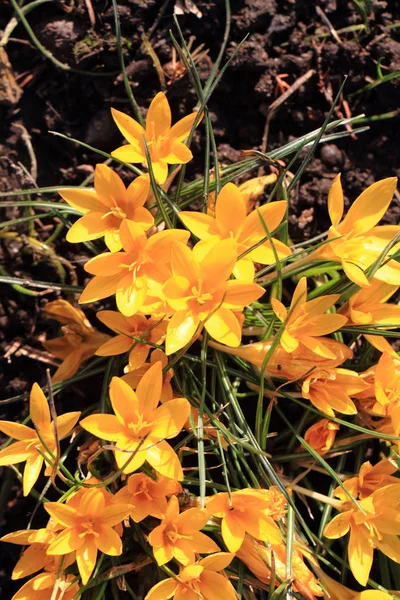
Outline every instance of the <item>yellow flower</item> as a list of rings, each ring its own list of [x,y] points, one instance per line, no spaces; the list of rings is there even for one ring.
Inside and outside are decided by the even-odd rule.
[[[26,577],[42,569],[48,572],[57,573],[61,566],[61,558],[47,555],[47,550],[50,544],[54,540],[56,534],[51,524],[46,527],[38,530],[21,530],[10,533],[0,538],[0,541],[24,546],[28,546],[23,552],[20,558],[14,568],[11,578],[15,580]],[[74,562],[75,557],[73,552],[65,557],[61,567],[65,569]]]
[[[105,414],[94,414],[83,419],[79,424],[86,430],[102,439],[114,441],[116,446],[115,456],[118,467],[122,468],[130,457],[131,459],[124,469],[124,473],[131,473],[141,467],[146,460],[159,473],[170,479],[183,480],[183,472],[178,457],[166,440],[179,434],[188,416],[190,408],[189,402],[183,398],[177,398],[157,408],[160,400],[162,384],[162,373],[161,366],[158,361],[146,372],[139,384],[135,393],[127,383],[118,377],[113,378],[110,385],[110,399],[115,415]]]
[[[304,435],[304,439],[318,454],[322,455],[329,451],[334,444],[337,432],[341,426],[327,419],[322,419],[308,428]]]
[[[286,352],[290,353],[297,349],[301,344],[316,354],[326,358],[334,359],[335,356],[325,343],[325,338],[321,337],[339,329],[347,322],[347,318],[342,315],[334,314],[324,314],[339,298],[340,294],[333,294],[307,301],[307,279],[303,276],[298,283],[293,294],[291,305],[288,311],[281,302],[274,298],[271,301],[272,307],[276,315],[282,322],[286,321],[285,328],[280,339],[280,344]]]
[[[14,465],[26,461],[23,478],[23,494],[27,497],[38,478],[44,462],[48,465],[52,465],[54,461],[39,438],[38,432],[51,453],[56,454],[56,440],[54,428],[54,423],[51,419],[48,403],[40,387],[34,382],[30,396],[30,416],[35,429],[17,423],[6,421],[0,421],[0,431],[13,438],[19,440],[0,451],[0,466]],[[65,438],[72,430],[79,418],[81,412],[70,412],[57,417],[56,426],[59,440]],[[40,451],[45,457],[44,459]]]
[[[189,565],[195,561],[195,553],[209,553],[216,552],[220,549],[213,540],[199,531],[204,527],[209,519],[209,514],[205,509],[197,508],[191,508],[179,514],[179,502],[177,496],[172,496],[169,501],[165,514],[159,526],[151,531],[148,540],[153,549],[153,553],[157,562],[160,566],[165,564],[174,558],[183,565]]]
[[[356,498],[365,499],[378,489],[387,485],[396,483],[400,483],[399,479],[391,475],[397,471],[397,467],[392,464],[388,459],[384,458],[373,467],[369,461],[363,463],[357,476],[345,480],[344,484],[347,490]],[[339,485],[334,491],[334,495],[343,501],[348,501],[348,496]]]
[[[269,499],[257,490],[248,488],[237,491],[231,493],[231,499],[228,493],[224,492],[211,497],[207,502],[206,506],[210,514],[222,519],[221,526],[221,533],[225,544],[230,552],[236,552],[241,547],[246,533],[248,533],[257,539],[274,544],[278,544],[282,542],[280,531],[271,516],[269,516],[270,506]]]
[[[374,370],[374,389],[376,401],[373,407],[373,412],[378,415],[391,418],[393,429],[396,436],[400,436],[400,359],[395,359],[392,354],[384,353],[379,360]]]
[[[94,355],[98,347],[109,339],[108,335],[99,332],[94,329],[82,311],[64,300],[59,299],[47,304],[44,309],[46,316],[58,320],[62,325],[62,336],[54,339],[43,342],[43,346],[51,353],[64,361],[62,363],[53,376],[52,381],[55,383],[71,377],[75,374],[83,362],[84,362]]]
[[[324,369],[317,368],[306,378],[302,385],[302,394],[303,398],[309,399],[314,406],[323,412],[334,417],[334,411],[349,415],[357,413],[357,409],[351,397],[359,392],[367,389],[368,385],[355,371],[339,368]]]
[[[239,346],[241,337],[241,324],[235,312],[243,310],[244,306],[258,299],[264,293],[264,289],[256,284],[228,279],[235,265],[237,256],[236,245],[233,240],[226,239],[216,244],[203,256],[198,257],[197,246],[192,251],[182,243],[177,243],[172,246],[171,257],[172,277],[164,284],[163,293],[171,309],[175,311],[168,325],[166,340],[166,354],[168,355],[179,350],[190,342],[202,323],[210,336],[227,345]]]
[[[374,547],[396,562],[400,563],[400,541],[398,537],[400,533],[400,484],[386,486],[377,490],[373,494],[359,502],[365,514],[356,508],[351,508],[334,517],[324,530],[324,535],[331,539],[337,539],[344,536],[350,531],[350,536],[348,544],[348,556],[350,568],[356,580],[362,585],[366,585],[369,575],[373,560]],[[348,502],[342,508],[348,508]]]
[[[148,239],[140,226],[125,219],[121,224],[119,233],[124,251],[115,253],[104,253],[94,257],[86,263],[85,270],[95,276],[84,289],[79,301],[81,303],[93,302],[111,295],[116,294],[117,307],[124,316],[131,316],[140,311],[146,302],[147,296],[161,287],[171,274],[166,265],[169,261],[171,244],[175,241],[186,242],[189,236],[189,232],[172,229],[157,233]]]
[[[126,219],[133,221],[145,231],[153,225],[154,219],[151,213],[143,206],[148,196],[150,187],[150,180],[147,174],[136,178],[126,189],[124,184],[118,174],[104,164],[96,164],[94,183],[95,189],[78,188],[74,189],[67,189],[59,191],[62,198],[71,206],[85,214],[74,223],[67,233],[66,238],[68,242],[74,243],[97,239],[104,236],[106,245],[112,253],[122,249],[119,233],[121,223]]]
[[[352,350],[344,344],[329,338],[325,338],[324,345],[335,358],[326,358],[316,354],[307,348],[301,345],[291,353],[288,353],[279,345],[272,354],[265,368],[265,374],[275,377],[284,377],[288,379],[298,379],[304,377],[313,369],[317,366],[320,369],[332,369],[353,356]],[[273,339],[267,341],[259,342],[232,348],[219,344],[211,340],[209,345],[227,354],[239,357],[251,363],[259,370],[263,367],[264,360],[273,343]]]
[[[267,236],[266,231],[263,225],[263,221],[271,234],[278,227],[285,215],[287,205],[286,201],[271,202],[262,206],[256,211],[251,212],[248,216],[246,203],[238,187],[232,183],[228,183],[223,187],[218,196],[215,208],[215,218],[204,213],[188,211],[180,211],[179,217],[187,228],[201,240],[197,246],[204,254],[214,246],[219,241],[226,239],[233,239],[236,244],[236,251],[238,256],[247,251]],[[275,263],[276,259],[271,243],[267,240],[238,261],[234,267],[233,273],[236,278],[245,281],[253,281],[255,273],[254,262],[270,265]],[[272,240],[279,260],[291,255],[291,250],[284,244],[278,240]]]
[[[343,270],[348,278],[362,288],[370,285],[364,271],[372,265],[379,257],[385,248],[400,231],[400,227],[389,225],[375,227],[387,211],[397,184],[397,178],[387,178],[374,183],[365,190],[353,203],[342,222],[344,203],[340,175],[335,178],[328,199],[328,209],[332,224],[328,233],[328,240],[332,240],[316,251],[314,258],[330,260],[341,262]],[[400,264],[394,260],[390,260],[376,271],[374,277],[379,280],[392,285],[400,285]],[[396,243],[387,256],[391,256],[399,249],[400,245]]]
[[[76,561],[83,584],[87,583],[95,567],[98,551],[111,556],[119,556],[122,552],[122,543],[120,537],[113,528],[122,521],[131,511],[132,507],[128,504],[113,504],[106,506],[104,495],[97,489],[89,489],[82,495],[78,508],[55,502],[49,502],[44,504],[45,509],[56,523],[62,525],[63,529],[50,544],[47,551],[49,555],[64,555],[76,550]]]
[[[148,341],[152,344],[161,344],[164,340],[168,323],[164,320],[149,318],[139,313],[130,317],[126,317],[120,313],[115,311],[104,310],[97,312],[96,316],[103,323],[118,335],[109,340],[97,349],[96,355],[101,356],[112,356],[122,354],[129,351],[129,365],[132,370],[140,368],[146,361],[151,348],[144,340],[142,343],[131,338],[135,337]]]
[[[144,600],[166,600],[172,598],[176,600],[215,600],[220,598],[224,600],[237,600],[237,595],[232,585],[226,577],[219,572],[226,568],[234,558],[232,554],[220,552],[207,557],[191,565],[184,567],[176,578],[169,578],[162,581],[153,586],[146,596]]]
[[[285,544],[274,545],[272,549],[267,547],[262,543],[247,534],[240,548],[236,553],[236,557],[240,559],[258,579],[264,583],[269,584],[271,579],[271,571],[268,565],[274,564],[276,574],[280,580],[284,581],[286,578],[286,548]],[[321,596],[323,593],[318,584],[317,580],[305,564],[300,549],[295,546],[292,551],[292,574],[294,586],[293,587],[294,591],[302,594],[305,599],[314,600],[314,596]],[[279,580],[276,580],[276,585],[279,585]]]
[[[45,572],[37,575],[33,578],[25,583],[12,598],[11,600],[73,600],[79,592],[80,587],[78,582],[74,581],[76,576],[68,575],[58,577],[56,573],[49,573]],[[57,591],[54,596],[52,592],[57,585]]]
[[[373,278],[369,287],[362,288],[349,299],[348,303],[342,306],[338,312],[349,319],[347,325],[387,325],[389,330],[391,325],[400,326],[400,306],[395,304],[387,304],[387,300],[397,291],[399,286],[395,286]],[[387,339],[382,336],[372,335],[364,335],[370,344],[382,352],[395,353]]]
[[[112,156],[126,163],[143,163],[147,164],[145,148],[143,138],[145,138],[150,156],[155,179],[160,184],[164,183],[168,175],[168,164],[185,164],[192,159],[192,153],[183,142],[189,135],[198,113],[194,112],[180,120],[171,128],[171,113],[167,97],[160,91],[152,101],[148,110],[146,118],[146,128],[142,127],[139,123],[126,114],[115,109],[111,109],[115,123],[128,143],[112,152]]]
[[[391,600],[392,598],[391,594],[377,590],[366,590],[359,592],[350,589],[346,587],[330,577],[319,568],[315,566],[315,570],[318,576],[320,581],[327,593],[323,595],[325,600]]]
[[[164,517],[167,507],[167,502],[166,497],[181,493],[183,488],[177,481],[162,476],[158,474],[156,479],[152,479],[143,473],[135,473],[128,478],[127,485],[115,494],[115,501],[132,504],[130,517],[137,523],[150,516],[160,519]]]

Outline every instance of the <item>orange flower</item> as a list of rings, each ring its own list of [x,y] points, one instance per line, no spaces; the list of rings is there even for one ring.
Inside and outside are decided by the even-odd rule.
[[[104,496],[98,489],[88,489],[81,497],[78,508],[54,502],[45,503],[44,507],[56,523],[60,524],[63,528],[50,545],[47,551],[49,555],[64,555],[76,550],[76,560],[83,584],[87,583],[95,567],[98,551],[111,556],[119,556],[122,552],[122,543],[120,537],[113,528],[118,524],[131,512],[132,508],[129,504],[114,504],[106,506]]]
[[[301,344],[319,356],[332,359],[336,357],[325,344],[325,338],[321,337],[339,329],[347,322],[347,318],[342,315],[334,314],[324,314],[339,298],[340,294],[333,294],[314,299],[307,302],[307,279],[303,276],[297,285],[293,295],[289,313],[281,302],[274,298],[271,301],[272,307],[276,315],[282,322],[286,321],[285,328],[280,339],[280,344],[286,352],[290,353],[297,349]]]
[[[233,558],[232,554],[220,552],[207,557],[191,565],[184,567],[176,578],[169,578],[162,581],[153,586],[146,596],[144,600],[164,600],[172,598],[176,600],[215,600],[221,598],[224,600],[237,600],[237,595],[232,585],[226,577],[219,573],[229,565]]]
[[[127,481],[127,485],[116,493],[115,497],[115,501],[131,504],[132,506],[130,517],[137,523],[150,516],[160,519],[164,517],[167,507],[167,502],[166,497],[181,493],[183,488],[177,481],[162,476],[158,474],[156,479],[152,479],[143,473],[137,473],[130,476]]]
[[[120,313],[115,311],[104,310],[97,312],[96,316],[103,323],[118,335],[109,340],[97,349],[96,355],[103,356],[112,356],[122,354],[129,351],[129,365],[132,370],[140,368],[146,361],[151,348],[146,342],[147,340],[152,344],[161,344],[164,340],[167,327],[167,322],[164,320],[149,318],[140,313],[130,317],[126,317]],[[141,338],[146,341],[141,342],[134,340],[133,337],[137,338]]]
[[[392,600],[393,596],[385,592],[378,590],[366,590],[359,592],[350,589],[331,578],[318,567],[314,566],[314,568],[318,576],[321,583],[326,591],[324,595],[324,600]]]
[[[269,584],[271,580],[271,572],[269,565],[274,564],[276,574],[280,580],[284,581],[286,578],[286,546],[282,543],[274,546],[272,549],[267,547],[262,543],[247,534],[240,548],[236,553],[236,557],[240,559],[258,579],[264,583]],[[291,557],[292,565],[292,576],[294,580],[294,591],[300,592],[303,598],[309,600],[314,600],[314,596],[322,596],[323,594],[317,580],[305,564],[299,547],[294,546]],[[278,579],[275,584],[279,585]]]
[[[119,233],[121,223],[126,219],[133,221],[145,231],[153,225],[154,219],[151,213],[143,206],[148,196],[150,187],[150,180],[147,174],[136,178],[127,189],[118,174],[104,164],[97,164],[95,169],[94,190],[82,188],[59,190],[61,197],[71,206],[85,214],[76,221],[68,231],[66,237],[68,242],[74,243],[92,240],[105,236],[105,243],[111,252],[116,252],[122,248]]]
[[[347,490],[356,498],[365,499],[378,489],[391,484],[400,483],[400,480],[392,475],[397,472],[397,467],[392,464],[388,459],[384,458],[373,467],[369,461],[363,463],[357,476],[345,480],[344,484]],[[348,496],[344,491],[342,487],[338,486],[334,491],[334,495],[343,501],[348,501]]]
[[[221,533],[225,544],[230,552],[236,552],[241,547],[246,533],[248,533],[254,537],[263,541],[273,544],[278,544],[282,542],[280,531],[269,514],[270,508],[270,500],[257,490],[248,488],[237,491],[231,493],[231,497],[225,492],[217,494],[208,499],[206,507],[210,514],[222,519],[221,528]]]
[[[23,478],[23,494],[27,497],[39,476],[43,465],[53,465],[54,459],[49,455],[48,450],[54,455],[56,451],[55,425],[51,419],[48,403],[40,387],[34,382],[30,396],[30,416],[35,429],[17,423],[6,421],[0,421],[0,431],[13,438],[19,440],[0,451],[0,466],[14,465],[26,461]],[[72,412],[58,416],[56,425],[59,440],[63,439],[71,432],[79,418],[81,412]],[[38,433],[48,449],[43,444]]]
[[[121,224],[119,232],[121,241],[124,251],[116,253],[105,253],[94,257],[86,263],[85,270],[95,276],[84,289],[79,301],[81,303],[93,302],[112,295],[116,294],[117,307],[124,316],[132,316],[141,310],[145,303],[148,295],[157,295],[157,291],[170,276],[170,272],[166,265],[169,261],[171,244],[175,241],[186,242],[189,236],[189,232],[172,229],[157,233],[148,239],[140,226],[125,219]]]
[[[343,270],[348,278],[361,287],[368,287],[370,284],[364,272],[368,268],[378,259],[386,247],[400,230],[399,226],[393,225],[379,226],[375,227],[387,211],[397,184],[397,178],[389,178],[376,182],[367,188],[354,202],[342,222],[344,206],[343,192],[339,173],[335,179],[330,190],[328,200],[328,208],[332,224],[328,233],[328,240],[333,240],[318,249],[314,255],[314,259],[323,259],[341,262]],[[390,260],[377,270],[374,277],[379,280],[392,285],[400,285],[400,264],[394,260]],[[397,243],[389,252],[388,256],[393,256],[400,247]]]
[[[62,328],[63,336],[43,342],[44,347],[55,356],[63,360],[52,379],[53,383],[59,382],[73,376],[84,362],[94,355],[99,346],[108,340],[109,336],[99,332],[94,329],[82,311],[63,299],[59,299],[47,304],[44,309],[46,317],[55,319],[63,324]]]
[[[61,564],[61,558],[48,555],[47,550],[50,544],[54,539],[56,534],[51,524],[46,527],[38,530],[21,530],[13,532],[2,537],[0,541],[24,546],[28,546],[23,552],[20,558],[14,568],[11,578],[15,580],[26,577],[42,569],[48,572],[56,573],[60,570]],[[65,569],[74,562],[75,558],[74,552],[64,557],[61,568]]]
[[[304,435],[304,439],[318,454],[322,455],[326,454],[334,444],[337,432],[341,427],[328,419],[322,419],[308,428]]]
[[[243,310],[244,306],[258,299],[265,292],[262,287],[252,283],[245,283],[228,279],[235,265],[237,256],[236,245],[233,240],[226,239],[216,244],[203,256],[196,245],[193,251],[180,242],[172,245],[171,262],[173,276],[164,284],[163,293],[171,309],[175,311],[168,325],[166,340],[166,354],[168,355],[181,349],[192,340],[199,326],[203,324],[208,333],[220,342],[232,346],[239,346],[241,337],[241,324],[235,312]]]
[[[179,514],[179,502],[177,496],[172,496],[169,501],[165,514],[160,525],[151,531],[148,540],[153,549],[153,553],[156,560],[160,566],[165,564],[174,558],[183,565],[187,565],[195,562],[195,553],[208,553],[217,552],[219,549],[213,540],[199,531],[204,527],[209,519],[209,514],[205,509],[197,508],[191,508]]]
[[[359,502],[364,514],[356,508],[347,509],[348,503],[343,506],[344,512],[334,517],[324,530],[324,535],[331,539],[337,539],[342,537],[350,531],[350,536],[348,546],[348,557],[351,570],[356,580],[362,585],[366,585],[369,575],[373,560],[374,547],[396,562],[400,563],[400,514],[399,510],[400,502],[400,484],[386,486],[377,490],[373,494]]]
[[[215,207],[215,218],[204,213],[189,211],[180,211],[179,217],[187,228],[202,241],[197,245],[204,255],[219,241],[226,239],[233,239],[236,244],[236,253],[240,255],[259,243],[267,235],[264,226],[264,222],[270,234],[276,229],[284,217],[287,207],[287,201],[272,202],[264,205],[247,216],[247,209],[246,202],[237,186],[232,183],[228,183],[221,190],[218,196]],[[270,265],[276,262],[275,255],[271,243],[267,240],[240,259],[234,266],[233,273],[236,278],[245,281],[253,281],[255,273],[254,262]],[[291,255],[291,250],[284,244],[278,240],[272,240],[279,260]]]
[[[12,598],[11,600],[73,600],[79,592],[80,587],[78,582],[74,581],[76,577],[69,575],[59,577],[57,573],[49,573],[45,572],[37,575],[33,578],[25,583]],[[52,594],[56,586],[57,589],[56,594]]]
[[[188,115],[171,127],[171,113],[167,97],[160,91],[152,101],[147,113],[145,129],[136,121],[126,114],[112,108],[112,115],[117,126],[128,143],[112,152],[112,156],[126,163],[147,163],[145,147],[143,139],[145,139],[150,156],[155,179],[160,184],[164,183],[168,175],[168,164],[185,164],[192,159],[192,153],[183,141],[189,136],[198,112]]]
[[[357,372],[339,368],[332,368],[330,369],[315,369],[305,380],[302,385],[302,396],[310,400],[313,405],[324,413],[333,416],[335,410],[344,414],[357,414],[357,409],[350,397],[368,388],[368,384],[359,376]]]
[[[157,408],[160,400],[162,381],[162,373],[161,366],[158,361],[146,372],[139,384],[135,393],[128,384],[118,377],[113,378],[110,385],[110,399],[115,415],[105,414],[94,414],[83,419],[79,424],[85,429],[99,438],[116,442],[115,458],[119,469],[123,468],[131,456],[130,462],[124,468],[124,473],[131,473],[141,467],[146,460],[159,473],[169,478],[179,480],[183,480],[183,472],[178,457],[166,440],[179,434],[188,416],[190,408],[189,402],[183,398],[177,398]]]

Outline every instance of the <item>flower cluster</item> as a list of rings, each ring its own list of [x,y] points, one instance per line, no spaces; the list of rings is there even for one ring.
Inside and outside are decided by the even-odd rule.
[[[195,111],[173,125],[167,96],[160,92],[151,102],[144,125],[118,110],[111,111],[115,122],[127,142],[110,155],[120,162],[143,165],[128,184],[107,164],[96,165],[93,190],[85,187],[60,189],[61,198],[80,215],[67,232],[67,242],[88,244],[96,253],[83,267],[90,277],[79,299],[80,305],[101,302],[96,330],[79,307],[59,298],[45,304],[45,316],[61,323],[61,336],[44,341],[44,348],[61,361],[47,389],[49,400],[36,382],[31,389],[27,425],[0,420],[0,431],[14,440],[0,449],[0,466],[12,466],[22,479],[24,496],[35,494],[42,502],[48,523],[43,527],[5,534],[1,541],[25,546],[11,578],[31,577],[12,598],[19,600],[70,600],[116,578],[124,590],[124,574],[140,569],[139,550],[158,567],[156,584],[146,588],[146,600],[235,600],[243,588],[269,590],[268,597],[281,598],[286,591],[308,600],[390,600],[390,593],[381,589],[354,591],[330,578],[318,563],[344,552],[327,542],[349,535],[346,556],[335,570],[349,569],[359,585],[377,587],[369,578],[375,552],[400,564],[400,480],[396,475],[400,457],[400,359],[388,339],[400,324],[400,306],[388,302],[400,288],[399,226],[378,225],[392,200],[396,178],[380,180],[361,193],[343,219],[344,198],[339,175],[334,179],[327,203],[331,226],[323,243],[306,251],[290,245],[286,231],[289,207],[285,196],[263,204],[259,202],[260,185],[278,182],[276,173],[235,185],[228,176],[209,198],[209,207],[180,201],[171,212],[167,192],[179,169],[193,158],[186,141],[203,116]],[[104,375],[101,400],[57,416],[55,395],[93,365],[100,365]],[[329,523],[325,509],[318,545],[306,522],[317,515],[308,500],[328,504],[340,511]],[[308,476],[322,473],[333,478],[334,484],[314,493]],[[43,470],[59,499],[35,490]],[[379,459],[369,462],[364,441],[381,440]],[[352,473],[342,473],[349,447],[360,447]],[[253,429],[245,419],[253,395],[257,396]],[[275,435],[271,428],[284,424],[284,433]],[[299,510],[297,498],[306,503],[307,511]],[[14,466],[25,462],[23,475]],[[352,435],[342,434],[347,425]]]

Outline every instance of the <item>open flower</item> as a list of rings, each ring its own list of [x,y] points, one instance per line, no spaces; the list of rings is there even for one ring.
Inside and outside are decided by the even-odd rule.
[[[54,460],[49,454],[48,449],[54,456],[56,452],[56,445],[55,424],[51,419],[48,403],[40,387],[34,382],[30,395],[30,414],[34,429],[25,425],[7,421],[0,421],[0,431],[18,441],[0,450],[0,466],[14,465],[26,461],[23,477],[23,491],[24,497],[28,495],[38,478],[42,469],[43,464],[52,465]],[[79,418],[81,412],[70,412],[57,417],[56,426],[59,440],[63,439],[71,432]]]
[[[60,576],[55,572],[49,573],[45,572],[37,575],[25,583],[16,593],[11,600],[73,600],[79,592],[80,587],[79,582],[75,581],[75,576],[71,575]],[[54,596],[55,586],[57,590]]]
[[[190,232],[172,229],[157,233],[148,239],[140,226],[125,219],[121,224],[119,232],[124,252],[104,253],[94,257],[86,263],[85,270],[96,276],[88,283],[81,296],[79,302],[84,303],[93,302],[111,295],[116,294],[117,307],[124,316],[131,316],[140,311],[145,303],[147,296],[159,286],[159,290],[170,275],[170,271],[165,264],[169,262],[171,245],[174,241],[187,242]]]
[[[112,156],[126,163],[147,163],[144,138],[150,155],[155,180],[160,184],[164,183],[168,175],[168,164],[185,164],[192,159],[192,153],[183,142],[189,136],[198,113],[194,112],[180,120],[171,128],[171,113],[168,101],[164,93],[159,92],[152,101],[148,110],[146,118],[146,128],[142,127],[139,123],[128,115],[115,109],[111,109],[113,118],[117,126],[128,143],[112,152]]]
[[[47,554],[47,550],[50,544],[54,539],[56,534],[50,522],[45,529],[33,530],[21,530],[10,533],[0,538],[0,541],[24,546],[28,546],[23,552],[13,570],[11,578],[14,580],[26,577],[42,569],[48,572],[57,573],[61,567],[65,569],[74,562],[75,558],[74,553],[67,555],[61,565],[61,557],[51,556]]]
[[[115,501],[132,504],[130,517],[137,523],[150,516],[160,519],[164,517],[167,507],[167,496],[171,496],[182,492],[182,487],[177,481],[162,476],[158,473],[156,479],[152,479],[143,473],[135,473],[128,478],[127,485],[115,494]]]
[[[328,419],[321,419],[307,429],[304,435],[304,439],[318,454],[322,455],[326,454],[334,444],[337,432],[341,428],[338,424]]]
[[[141,379],[144,375],[156,362],[160,363],[163,370],[165,369],[168,364],[168,358],[162,350],[157,348],[151,352],[150,361],[143,364],[138,368],[133,368],[130,362],[124,369],[125,375],[121,378],[129,384],[135,391]],[[160,402],[163,403],[173,399],[173,392],[171,383],[174,373],[173,369],[169,369],[163,373],[162,384],[162,389],[160,397]]]
[[[42,342],[44,347],[55,356],[63,360],[52,379],[53,383],[59,382],[73,376],[84,362],[94,355],[99,346],[108,340],[109,336],[94,329],[82,311],[78,308],[73,306],[68,302],[62,299],[59,299],[47,304],[44,309],[46,316],[58,320],[62,325],[63,336]]]
[[[228,566],[233,558],[232,554],[220,552],[207,557],[191,565],[184,567],[176,578],[169,578],[162,581],[153,586],[146,596],[144,600],[166,600],[172,598],[175,600],[214,600],[218,598],[223,598],[223,600],[237,600],[237,595],[232,585],[226,577],[219,572]]]
[[[231,493],[231,496],[225,492],[214,495],[207,502],[206,507],[210,514],[222,519],[221,526],[221,533],[225,544],[230,552],[237,552],[242,544],[246,533],[248,533],[257,539],[274,544],[279,544],[282,540],[280,531],[270,514],[270,502],[268,497],[263,495],[260,491],[248,488],[237,491]]]
[[[290,353],[297,349],[301,344],[316,354],[328,358],[335,358],[334,354],[326,345],[324,336],[339,329],[347,322],[347,318],[342,315],[334,314],[324,314],[339,298],[340,294],[331,294],[307,301],[307,279],[303,276],[298,283],[294,292],[289,310],[285,308],[283,304],[275,298],[271,299],[272,308],[279,319],[286,324],[280,339],[280,344],[286,352]]]
[[[213,540],[199,531],[204,527],[209,519],[209,514],[205,509],[197,508],[191,508],[180,514],[179,509],[179,502],[177,496],[172,496],[169,501],[165,514],[159,526],[151,531],[148,540],[153,549],[153,553],[157,562],[160,566],[165,564],[174,558],[182,564],[187,565],[195,562],[195,553],[208,553],[217,552],[219,548]]]
[[[247,205],[238,187],[232,183],[228,183],[221,190],[216,201],[214,218],[204,213],[189,211],[180,211],[179,217],[187,228],[197,237],[201,240],[198,245],[204,253],[211,248],[219,241],[225,239],[233,239],[236,244],[237,255],[240,255],[259,243],[267,235],[263,223],[271,234],[281,222],[286,212],[287,202],[283,201],[272,202],[263,206],[247,215]],[[254,262],[268,265],[276,263],[276,259],[271,242],[267,240],[252,250],[236,263],[233,273],[236,278],[246,281],[253,281],[255,273]],[[273,243],[277,255],[279,259],[285,258],[291,254],[291,250],[284,244],[274,238]]]
[[[385,326],[389,329],[400,326],[400,306],[396,304],[388,304],[387,300],[397,291],[399,286],[389,284],[374,278],[370,283],[370,286],[361,289],[351,297],[348,302],[341,307],[338,312],[349,319],[347,325],[364,326],[374,325]],[[382,352],[387,352],[395,354],[393,348],[385,337],[377,335],[369,335],[365,334],[364,336],[370,344]],[[380,327],[380,331],[385,332],[386,327]]]
[[[314,406],[326,414],[333,416],[335,411],[345,414],[357,414],[357,409],[350,397],[368,388],[368,384],[361,378],[357,372],[346,369],[338,368],[325,369],[317,368],[306,378],[302,385],[302,397],[309,399]]]
[[[397,467],[392,464],[386,457],[373,466],[369,461],[363,463],[359,471],[358,475],[345,480],[344,484],[347,490],[351,493],[353,497],[362,499],[366,498],[372,494],[378,489],[394,483],[400,484],[400,480],[392,475],[397,472]],[[338,486],[334,491],[334,495],[343,501],[348,501],[348,496],[344,491],[342,487]]]
[[[122,522],[131,511],[132,507],[128,504],[113,503],[107,506],[103,495],[98,489],[88,489],[81,497],[78,508],[55,502],[44,503],[44,507],[56,523],[61,525],[63,529],[50,544],[47,551],[49,555],[64,555],[76,550],[76,561],[83,584],[87,583],[95,567],[98,551],[111,556],[119,556],[122,552],[122,543],[120,537],[113,527]]]
[[[171,265],[173,276],[164,284],[163,293],[171,309],[175,311],[168,324],[166,340],[166,355],[176,352],[190,342],[201,324],[203,324],[208,333],[218,341],[231,346],[239,346],[241,337],[241,323],[236,313],[252,302],[258,299],[264,293],[264,289],[256,284],[228,279],[235,265],[237,256],[236,245],[233,240],[226,239],[213,246],[204,257],[197,258],[196,248],[192,251],[182,243],[174,243],[171,252]]]
[[[329,214],[332,224],[328,233],[328,240],[333,240],[318,249],[314,255],[314,259],[325,259],[340,262],[345,273],[349,279],[361,287],[365,287],[370,285],[364,271],[372,265],[380,256],[386,247],[400,231],[400,227],[392,225],[376,226],[386,212],[392,199],[397,183],[397,178],[387,178],[374,183],[365,190],[354,202],[342,221],[344,206],[343,192],[339,173],[335,179],[329,192],[328,203]],[[400,285],[400,264],[394,260],[390,260],[378,269],[374,275],[376,279],[392,285]],[[393,256],[400,246],[396,244],[388,253],[388,257]]]
[[[400,484],[392,484],[379,489],[365,499],[358,501],[365,514],[352,506],[347,511],[348,503],[343,505],[344,512],[334,517],[324,530],[324,535],[331,539],[337,539],[342,537],[350,531],[350,536],[348,546],[348,557],[351,570],[356,580],[362,585],[366,585],[372,564],[375,547],[396,562],[400,564],[400,514],[399,510],[400,504]]]
[[[162,384],[162,374],[161,365],[158,361],[145,373],[138,386],[136,392],[124,381],[117,377],[113,378],[110,385],[110,399],[115,415],[105,414],[93,414],[83,419],[79,424],[85,429],[97,437],[115,442],[116,447],[115,456],[118,467],[123,468],[125,473],[131,473],[141,467],[146,460],[159,473],[172,479],[183,480],[182,468],[177,455],[166,440],[179,434],[188,416],[190,408],[189,402],[184,398],[177,398],[158,407],[160,399]]]
[[[279,585],[279,580],[285,581],[287,572],[286,559],[286,545],[282,543],[269,548],[263,543],[246,534],[244,541],[240,548],[236,553],[236,557],[240,559],[259,580],[267,584],[271,582],[271,570],[268,566],[274,564],[275,572],[279,579],[276,579],[275,585]],[[296,546],[292,549],[291,562],[292,574],[294,585],[294,590],[300,593],[305,599],[314,600],[314,596],[322,596],[323,593],[313,573],[309,570],[304,562],[300,549]]]
[[[152,344],[161,344],[165,337],[167,326],[167,322],[164,320],[149,318],[140,313],[130,317],[126,317],[120,313],[115,311],[104,310],[96,313],[97,318],[108,327],[114,331],[117,335],[100,346],[95,353],[99,356],[112,356],[122,354],[129,351],[129,367],[133,370],[140,368],[146,361],[151,348],[146,342],[147,340]],[[143,338],[142,342],[134,340],[133,338]]]
[[[68,242],[75,243],[97,239],[104,236],[106,245],[112,253],[122,249],[119,233],[120,226],[123,220],[128,219],[134,222],[146,231],[153,225],[154,219],[151,213],[143,206],[149,194],[150,182],[148,174],[142,175],[133,180],[127,189],[118,174],[104,164],[96,164],[94,180],[94,190],[83,188],[59,190],[61,197],[71,206],[85,214],[74,223],[67,233],[66,238]]]

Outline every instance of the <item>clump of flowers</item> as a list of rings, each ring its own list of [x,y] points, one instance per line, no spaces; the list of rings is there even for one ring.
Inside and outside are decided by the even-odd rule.
[[[86,278],[79,298],[69,289],[68,299],[57,297],[44,305],[44,315],[61,323],[61,335],[42,341],[47,352],[63,362],[42,387],[34,383],[22,422],[0,420],[0,430],[6,437],[0,453],[0,467],[11,467],[22,482],[22,494],[36,498],[40,519],[24,529],[6,533],[0,541],[24,547],[11,576],[15,580],[29,576],[12,600],[59,600],[137,597],[137,576],[146,600],[208,600],[264,597],[345,600],[390,600],[399,577],[395,565],[400,563],[400,358],[391,342],[398,332],[400,310],[394,299],[400,285],[400,226],[378,224],[390,205],[397,181],[391,177],[370,185],[354,202],[343,219],[344,195],[339,174],[334,180],[326,204],[332,225],[326,235],[309,240],[290,240],[288,227],[291,205],[281,162],[274,162],[270,175],[242,179],[263,164],[259,153],[227,168],[217,163],[201,177],[184,184],[184,166],[193,158],[189,143],[203,116],[209,141],[211,122],[203,93],[199,109],[175,120],[165,93],[159,92],[151,102],[145,120],[111,109],[114,120],[126,142],[110,154],[127,168],[96,164],[93,187],[60,188],[61,206],[79,217],[67,228],[66,241],[84,245],[93,255],[83,264]],[[285,149],[283,157],[302,147],[304,140]],[[142,571],[150,563],[155,567],[144,578]],[[87,315],[77,304],[92,305]],[[263,188],[274,185],[267,198]]]

